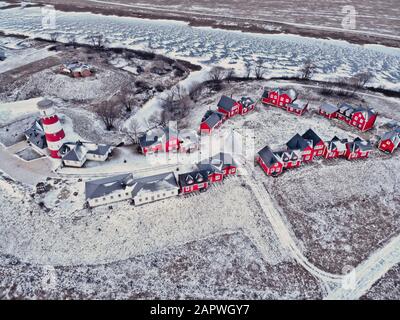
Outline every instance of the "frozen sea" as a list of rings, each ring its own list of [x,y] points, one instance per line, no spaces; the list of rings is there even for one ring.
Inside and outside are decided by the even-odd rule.
[[[107,37],[110,46],[124,46],[136,49],[152,50],[169,56],[185,59],[204,65],[212,65],[216,64],[234,68],[241,73],[245,64],[253,63],[260,58],[265,60],[269,76],[293,75],[297,73],[301,65],[305,60],[310,59],[319,66],[317,79],[332,79],[368,70],[376,75],[371,85],[400,90],[400,49],[372,45],[366,46],[351,44],[343,41],[315,39],[292,35],[270,35],[246,33],[208,28],[191,27],[186,23],[182,22],[158,20],[149,20],[125,17],[107,16],[88,13],[69,13],[57,11],[55,16],[56,30],[61,33],[60,40],[66,40],[68,34],[76,34],[78,42],[87,42],[90,34],[102,33]],[[42,22],[50,21],[43,16],[41,8],[15,8],[0,11],[0,30],[5,32],[23,34],[34,36],[48,37],[53,30],[44,28]]]

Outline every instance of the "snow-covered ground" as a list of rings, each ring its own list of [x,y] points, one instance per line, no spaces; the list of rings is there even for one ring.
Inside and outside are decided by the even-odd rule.
[[[375,46],[354,45],[343,41],[321,40],[291,35],[265,35],[219,30],[208,28],[193,28],[182,22],[166,21],[158,21],[121,17],[96,15],[88,13],[73,13],[57,12],[56,21],[56,29],[63,35],[59,40],[66,40],[68,34],[76,34],[78,41],[87,42],[87,35],[99,33],[99,25],[112,46],[125,46],[138,49],[148,49],[175,57],[192,59],[203,65],[219,64],[241,70],[245,62],[254,63],[259,58],[265,59],[270,76],[289,75],[296,74],[302,63],[309,58],[318,65],[319,77],[327,79],[352,74],[356,72],[368,70],[375,74],[373,85],[399,90],[400,71],[398,67],[400,60],[400,49],[382,49]],[[47,37],[50,31],[42,28],[42,17],[40,8],[28,8],[22,10],[20,8],[0,11],[0,30],[7,32]]]
[[[34,99],[25,100],[9,103],[0,103],[0,125],[8,124],[17,120],[23,118],[27,117],[33,114],[38,114],[39,110],[37,108],[37,102],[43,98],[32,98]]]

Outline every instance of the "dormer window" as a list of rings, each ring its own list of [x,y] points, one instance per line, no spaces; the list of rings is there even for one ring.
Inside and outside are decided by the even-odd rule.
[[[192,176],[190,175],[189,174],[186,178],[186,183],[189,184],[193,184],[194,182],[194,180]]]
[[[199,172],[196,176],[196,180],[197,182],[201,182],[205,179],[203,177]]]

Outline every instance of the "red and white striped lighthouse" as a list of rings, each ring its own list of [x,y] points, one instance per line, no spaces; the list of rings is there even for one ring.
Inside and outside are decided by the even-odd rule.
[[[44,130],[49,152],[52,158],[61,158],[58,153],[64,142],[65,134],[58,117],[55,112],[52,100],[45,99],[38,102],[37,106],[39,110],[41,115],[41,119]]]

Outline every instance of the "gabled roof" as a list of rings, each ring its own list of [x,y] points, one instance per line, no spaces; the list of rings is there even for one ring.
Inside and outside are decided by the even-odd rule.
[[[313,147],[314,147],[323,140],[311,129],[309,129],[301,136],[305,139],[313,142]]]
[[[295,90],[291,88],[285,89],[281,89],[277,88],[279,89],[272,90],[278,93],[280,95],[286,94],[287,95],[293,100],[295,100],[296,99],[298,95],[296,91]]]
[[[289,150],[285,151],[281,151],[273,152],[274,154],[278,159],[279,160],[285,163],[288,162],[293,161],[297,161],[300,157],[300,156],[296,151],[292,150]]]
[[[276,163],[278,163],[280,162],[273,152],[270,148],[271,147],[266,146],[258,152],[258,154],[267,167],[270,167]]]
[[[310,144],[308,141],[298,134],[297,133],[294,137],[287,142],[287,147],[292,150],[300,150],[302,151],[311,145]]]
[[[173,172],[165,173],[146,177],[134,179],[132,183],[133,187],[132,194],[134,198],[136,196],[143,192],[171,191],[169,190],[179,189],[175,176]]]
[[[222,152],[219,153],[211,157],[210,158],[210,163],[214,163],[215,165],[218,161],[221,162],[222,162],[222,168],[233,166],[237,166],[237,164],[233,158],[231,154]]]
[[[283,95],[284,94],[288,95],[291,99],[292,101],[296,100],[298,95],[296,91],[295,90],[291,88],[285,89],[276,88],[274,89],[270,89],[272,90],[265,89],[262,96],[263,98],[267,98],[268,97],[270,92],[275,92],[279,95]]]
[[[336,136],[334,136],[334,137],[331,141],[327,142],[327,147],[329,151],[332,151],[337,149],[340,152],[342,152],[346,150],[346,144],[348,143],[348,139],[340,139]]]
[[[47,143],[43,126],[40,120],[35,120],[31,127],[27,130],[24,133],[30,143],[41,149],[43,149],[47,148]]]
[[[181,174],[178,176],[179,184],[181,187],[190,186],[199,183],[208,182],[208,172],[205,170],[197,170],[199,171],[194,171],[187,173]]]
[[[381,136],[381,141],[391,140],[394,145],[395,149],[400,143],[400,128],[397,129],[392,131],[387,132]]]
[[[366,107],[364,107],[360,105],[354,109],[353,113],[357,112],[361,112],[366,120],[368,121],[371,117],[376,116],[377,113],[376,112],[374,109]]]
[[[101,144],[99,145],[97,145],[97,149],[93,150],[88,150],[88,152],[87,153],[99,155],[105,155],[113,148],[109,145]]]
[[[289,107],[291,107],[298,110],[303,110],[308,106],[308,102],[303,100],[296,100],[296,101],[287,105]]]
[[[205,123],[211,128],[212,128],[218,124],[224,117],[225,116],[221,113],[216,111],[210,110],[208,110],[202,119],[201,123]]]
[[[152,145],[161,143],[163,138],[167,139],[168,140],[172,137],[178,137],[178,133],[174,130],[168,127],[158,127],[160,128],[155,128],[148,131],[143,135],[139,138],[139,145],[142,147],[147,147]]]
[[[332,114],[338,111],[339,109],[338,107],[328,103],[323,103],[320,107],[320,109],[326,113],[327,114]]]
[[[102,197],[112,193],[119,190],[125,190],[127,186],[132,185],[132,181],[133,177],[132,174],[123,174],[115,176],[89,181],[85,183],[85,193],[86,199],[92,199]]]
[[[220,99],[217,106],[228,112],[230,112],[236,103],[236,101],[231,98],[227,96],[223,95]]]
[[[241,106],[248,107],[256,102],[251,98],[249,97],[242,97],[239,102],[243,105]]]
[[[357,150],[364,151],[369,151],[373,149],[372,144],[368,141],[363,140],[360,138],[355,138],[353,142],[350,142],[346,145],[348,145],[351,152],[356,152]]]

